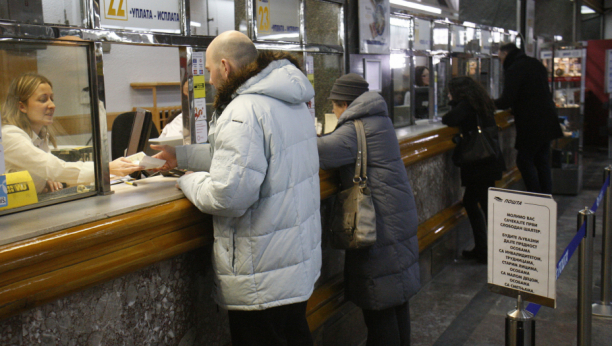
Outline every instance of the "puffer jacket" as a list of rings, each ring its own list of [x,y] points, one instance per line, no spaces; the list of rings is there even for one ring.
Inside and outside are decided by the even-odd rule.
[[[199,172],[181,177],[178,182],[186,197],[203,212],[212,214],[214,229],[213,266],[215,273],[215,300],[222,307],[232,310],[258,310],[305,301],[310,297],[321,269],[321,237],[319,168],[314,124],[305,102],[313,97],[314,91],[306,76],[291,62],[298,62],[288,54],[263,52],[255,62],[229,80],[227,84],[218,90],[214,108],[223,112],[210,125],[213,155],[209,172]],[[200,146],[206,156],[208,147]]]
[[[370,188],[376,213],[377,240],[373,246],[362,249],[346,251],[344,273],[346,298],[350,300],[363,309],[380,310],[399,305],[404,303],[420,289],[417,231],[418,221],[415,202],[405,167],[401,158],[398,142],[384,99],[376,92],[366,92],[353,101],[339,119],[335,131],[318,139],[320,165],[322,169],[340,168],[342,190],[352,187],[357,151],[357,140],[354,119],[361,119],[365,129],[367,145],[367,183]]]

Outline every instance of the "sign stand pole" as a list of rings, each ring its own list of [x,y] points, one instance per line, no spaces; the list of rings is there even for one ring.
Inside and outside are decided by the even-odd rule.
[[[612,317],[611,291],[610,289],[612,274],[612,187],[608,186],[603,202],[603,226],[602,232],[603,236],[602,241],[601,285],[601,293],[600,297],[601,301],[592,305],[593,315],[600,317]],[[612,166],[609,166],[604,169],[604,182],[612,173]]]
[[[516,309],[508,312],[506,316],[505,335],[505,346],[535,346],[535,320],[533,319],[534,315],[530,312],[524,309],[521,293],[519,293],[517,299],[517,305]]]
[[[591,346],[592,316],[593,259],[593,240],[595,228],[595,213],[591,211],[588,207],[586,207],[578,213],[578,230],[586,222],[585,236],[579,247],[578,278],[577,331],[577,346]]]

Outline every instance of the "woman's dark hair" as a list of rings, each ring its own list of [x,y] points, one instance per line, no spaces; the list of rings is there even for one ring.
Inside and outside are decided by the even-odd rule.
[[[495,105],[493,101],[489,96],[484,88],[476,81],[472,78],[467,76],[453,77],[449,83],[449,91],[452,97],[453,101],[457,101],[466,100],[476,111],[480,116],[492,116],[495,110]]]
[[[416,86],[425,86],[425,84],[422,77],[424,70],[429,69],[425,66],[417,66],[415,69],[415,82]]]

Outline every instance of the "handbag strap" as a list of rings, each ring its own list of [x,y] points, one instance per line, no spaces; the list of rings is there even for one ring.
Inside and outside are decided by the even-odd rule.
[[[355,175],[353,180],[356,185],[361,182],[365,183],[367,179],[367,144],[363,122],[359,119],[354,121],[357,136],[358,148],[356,162],[355,171]]]

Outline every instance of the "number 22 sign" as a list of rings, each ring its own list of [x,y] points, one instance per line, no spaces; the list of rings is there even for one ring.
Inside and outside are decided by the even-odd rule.
[[[257,0],[257,11],[258,33],[270,33],[270,15],[269,0]]]

